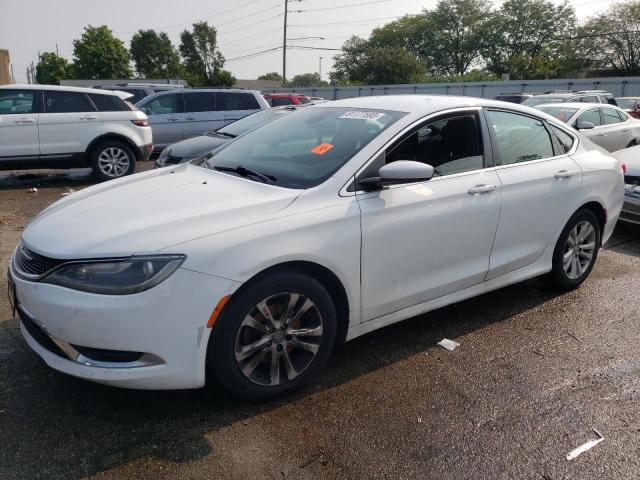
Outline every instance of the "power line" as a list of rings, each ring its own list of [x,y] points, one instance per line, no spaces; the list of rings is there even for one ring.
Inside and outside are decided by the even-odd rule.
[[[394,16],[392,17],[385,17],[373,19],[362,19],[353,21],[337,22],[331,22],[311,24],[294,24],[289,27],[310,27],[317,26],[321,27],[330,26],[336,26],[347,25],[362,24],[362,25],[374,23],[378,23],[381,21],[394,20],[402,17],[400,16]]]
[[[371,1],[360,3],[344,5],[332,7],[326,7],[310,9],[293,10],[291,13],[301,13],[319,11],[333,10],[338,9],[349,8],[373,4],[384,3],[392,0],[374,0],[376,1]]]
[[[276,47],[245,55],[238,57],[227,59],[226,62],[234,61],[248,58],[262,55],[275,51],[282,49],[282,48],[283,47],[280,46]]]

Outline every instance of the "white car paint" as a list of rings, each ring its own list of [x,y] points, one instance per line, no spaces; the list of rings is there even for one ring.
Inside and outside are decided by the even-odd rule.
[[[161,359],[160,363],[122,368],[89,365],[51,353],[22,328],[28,343],[52,368],[94,381],[131,388],[163,389],[200,387],[204,384],[206,351],[211,331],[206,324],[218,302],[267,268],[291,261],[311,262],[331,271],[343,285],[349,305],[345,339],[349,340],[391,323],[551,271],[554,246],[570,216],[587,202],[597,202],[608,214],[601,241],[610,237],[623,203],[623,180],[619,162],[572,131],[573,145],[566,154],[508,165],[500,165],[390,187],[378,192],[352,191],[352,178],[378,159],[381,151],[416,125],[445,112],[472,112],[482,116],[482,107],[529,115],[569,132],[561,122],[528,107],[465,97],[408,95],[348,99],[307,108],[361,108],[407,112],[405,116],[378,135],[324,182],[309,189],[282,188],[187,164],[151,171],[83,189],[53,204],[36,217],[23,233],[23,244],[41,256],[67,259],[106,258],[164,253],[186,255],[186,260],[167,280],[142,293],[126,295],[97,295],[23,278],[12,261],[10,268],[19,303],[53,339],[88,347],[145,352]],[[112,205],[127,204],[126,216]]]
[[[550,109],[570,109],[575,112],[569,117],[559,119],[578,130],[578,123],[585,120],[587,116],[592,120],[590,113],[595,114],[597,120],[591,122],[596,126],[591,129],[582,129],[581,133],[593,142],[610,152],[619,150],[640,141],[640,120],[634,118],[622,109],[612,105],[599,103],[557,103],[537,105],[534,107],[551,114]],[[622,118],[616,119],[610,115],[613,110]],[[617,123],[606,123],[612,121]]]

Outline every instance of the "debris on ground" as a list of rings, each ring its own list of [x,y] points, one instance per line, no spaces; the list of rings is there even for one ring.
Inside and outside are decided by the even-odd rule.
[[[566,333],[572,337],[579,342],[582,343],[582,340],[577,336],[575,334],[568,330],[566,330]]]
[[[70,194],[75,192],[75,190],[71,188],[69,188],[68,191],[61,193],[61,196],[66,196]]]
[[[455,349],[460,346],[460,344],[454,341],[444,338],[437,344],[450,351],[456,350]]]
[[[38,191],[38,189],[34,187],[32,187],[27,189],[27,193],[37,193]]]
[[[578,447],[568,453],[565,460],[570,460],[574,459],[583,453],[591,449],[596,445],[604,440],[603,435],[599,431],[594,428],[593,430],[598,437],[597,439],[594,439],[584,443]]]

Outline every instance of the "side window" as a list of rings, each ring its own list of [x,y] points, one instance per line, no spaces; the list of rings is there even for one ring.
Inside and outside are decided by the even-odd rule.
[[[276,97],[271,99],[271,105],[274,106],[284,106],[291,105],[294,103],[293,102],[290,98],[286,97]]]
[[[605,102],[602,103],[606,103],[617,106],[617,103],[614,97],[612,96],[605,96],[604,98]]]
[[[621,110],[615,110],[622,122],[625,122],[629,120],[629,117],[627,113]]]
[[[89,95],[91,100],[99,111],[103,112],[124,111],[129,110],[128,106],[118,97],[113,95],[91,94]]]
[[[224,107],[224,110],[228,111],[241,110],[254,110],[261,109],[257,101],[252,94],[246,93],[227,92],[223,92],[222,95]]]
[[[210,112],[216,110],[215,101],[215,93],[211,92],[192,92],[188,93],[184,93],[185,112]]]
[[[35,113],[35,103],[36,91],[25,91],[9,89],[0,91],[0,115]]]
[[[508,112],[489,110],[487,113],[491,127],[497,140],[502,165],[506,165],[546,158],[554,156],[552,141],[549,133],[541,120],[535,118]]]
[[[578,97],[572,97],[567,101],[570,102],[580,102],[580,98]]]
[[[153,115],[172,114],[178,112],[178,98],[177,94],[170,94],[157,97],[141,105],[140,108],[145,113]]]
[[[59,91],[50,91],[44,90],[44,113],[64,113],[87,112],[94,111],[93,107],[83,93]]]
[[[556,139],[561,149],[561,153],[568,153],[571,149],[574,142],[574,138],[570,135],[561,129],[553,125],[549,125],[549,127]]]
[[[607,125],[621,123],[621,120],[617,113],[617,111],[611,108],[602,108],[601,110],[603,122],[604,125]]]
[[[473,113],[439,119],[424,125],[410,133],[398,142],[389,147],[385,153],[385,163],[401,160],[411,160],[425,163],[434,167],[434,175],[439,176],[484,169],[484,161],[481,132],[477,115]]]
[[[584,96],[580,98],[580,102],[585,103],[600,103],[599,100],[600,99],[596,96]]]
[[[576,122],[576,126],[581,123],[586,122],[592,123],[596,127],[602,125],[601,120],[599,112],[597,108],[593,108],[586,111],[579,116]]]

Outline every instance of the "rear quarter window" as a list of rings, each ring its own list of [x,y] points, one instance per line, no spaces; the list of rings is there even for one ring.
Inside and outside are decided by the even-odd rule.
[[[221,93],[224,110],[228,111],[243,110],[256,110],[260,109],[260,105],[254,96],[250,93],[232,92],[223,92]]]
[[[131,110],[124,101],[118,97],[113,95],[94,94],[90,94],[91,101],[93,102],[96,107],[98,111],[104,112],[125,111]]]

